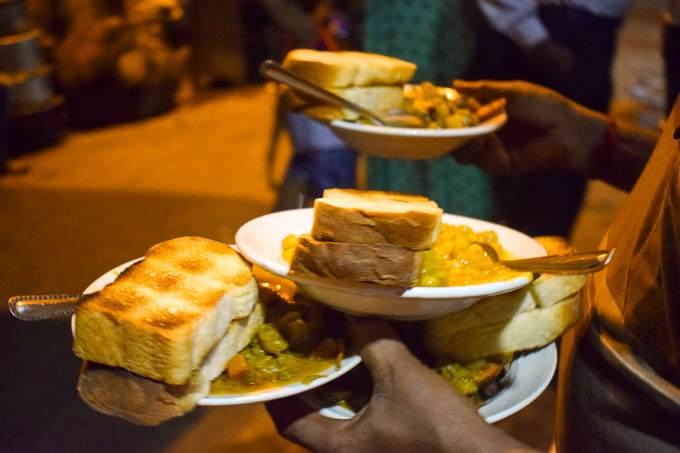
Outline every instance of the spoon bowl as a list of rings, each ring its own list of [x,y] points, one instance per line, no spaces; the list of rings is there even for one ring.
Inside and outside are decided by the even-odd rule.
[[[479,245],[492,260],[505,266],[512,269],[537,273],[562,274],[587,274],[597,272],[603,269],[610,261],[614,253],[615,249],[607,250],[601,250],[586,252],[563,255],[551,255],[533,258],[514,260],[500,260],[495,249],[488,244],[480,242],[474,242]]]

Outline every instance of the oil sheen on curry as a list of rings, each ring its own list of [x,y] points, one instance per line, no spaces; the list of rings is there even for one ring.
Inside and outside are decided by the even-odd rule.
[[[331,322],[336,313],[324,309],[319,305],[299,293],[292,297],[284,296],[275,286],[265,283],[260,285],[260,297],[265,307],[266,314],[265,323],[259,327],[248,346],[230,360],[225,371],[212,385],[211,394],[216,395],[248,393],[299,382],[310,383],[322,372],[334,366],[338,367],[344,356],[344,335],[335,326],[344,325],[341,321]]]
[[[464,286],[510,280],[522,276],[528,273],[515,271],[493,261],[476,242],[482,242],[491,245],[496,251],[500,259],[512,259],[512,255],[502,247],[498,240],[497,234],[493,231],[487,231],[475,232],[467,225],[457,225],[443,224],[438,238],[434,246],[423,253],[423,258],[418,277],[412,286],[431,287]],[[292,234],[285,237],[282,242],[282,254],[287,263],[291,261],[297,238]]]

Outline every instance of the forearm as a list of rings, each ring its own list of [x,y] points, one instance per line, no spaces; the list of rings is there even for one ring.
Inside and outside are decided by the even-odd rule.
[[[658,132],[642,128],[626,122],[616,121],[611,117],[597,113],[590,112],[584,117],[593,124],[589,128],[593,133],[583,135],[586,142],[582,145],[589,154],[582,172],[592,178],[596,178],[620,189],[628,191],[633,187],[645,166],[659,137]]]
[[[477,432],[469,429],[464,436],[453,436],[441,451],[446,452],[450,451],[455,452],[469,452],[467,453],[486,452],[523,453],[538,453],[540,452],[519,441],[502,430],[492,425],[487,425],[483,431]]]
[[[630,125],[620,125],[619,130],[619,137],[614,146],[613,151],[595,176],[605,182],[626,191],[631,190],[645,166],[653,150],[659,134],[649,130],[640,129]]]

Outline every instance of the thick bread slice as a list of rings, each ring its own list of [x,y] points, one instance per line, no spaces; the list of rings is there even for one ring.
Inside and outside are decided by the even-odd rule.
[[[308,235],[300,235],[291,262],[290,270],[291,274],[319,276],[362,282],[367,282],[393,286],[411,287],[416,279],[422,258],[421,253],[389,244],[360,244],[317,241]]]
[[[545,308],[537,308],[533,310],[520,313],[508,320],[501,322],[480,327],[451,333],[442,330],[428,331],[424,339],[428,352],[438,357],[446,357],[461,361],[467,361],[498,354],[539,348],[550,343],[559,337],[581,317],[582,309],[579,295],[578,294]]]
[[[543,274],[527,286],[515,291],[485,298],[468,308],[442,317],[431,320],[430,329],[445,329],[451,332],[475,328],[505,320],[521,312],[532,310],[537,307],[548,307],[556,303],[576,294],[586,282],[588,278],[586,274],[563,275]],[[574,248],[563,237],[549,236],[535,237],[534,239],[541,244],[549,255],[562,255],[576,252]]]
[[[211,384],[224,370],[229,360],[248,344],[255,331],[264,321],[264,310],[262,304],[257,303],[249,316],[232,322],[225,336],[208,354],[199,369],[194,371],[186,385],[173,385],[143,377],[122,369],[85,361],[79,379],[78,388],[81,398],[93,409],[106,414],[120,417],[139,425],[157,425],[171,418],[180,416],[192,410],[200,399],[209,394]]]
[[[401,86],[388,86],[333,88],[328,90],[339,96],[373,112],[384,112],[401,109],[403,101],[403,90]],[[299,94],[285,86],[280,93],[281,101],[288,109],[303,113],[318,120],[328,122],[337,119],[354,121],[360,117],[356,112],[331,105],[323,104],[318,101]]]
[[[370,53],[351,51],[320,51],[309,49],[295,49],[287,54],[282,65],[293,72],[325,88],[344,88],[353,86],[396,85],[404,84],[411,80],[416,70],[416,65],[396,58]]]
[[[554,275],[544,274],[526,287],[512,292],[484,298],[466,309],[428,320],[427,325],[428,330],[444,330],[451,333],[476,328],[506,320],[522,312],[526,312],[539,308],[546,308],[576,294],[585,283],[588,277],[584,275]]]
[[[512,292],[484,298],[466,309],[428,320],[423,323],[424,341],[428,350],[437,355],[442,354],[449,356],[467,356],[464,352],[458,350],[461,343],[470,350],[475,350],[470,344],[480,344],[485,341],[494,342],[493,335],[502,336],[505,340],[504,347],[509,348],[513,340],[519,337],[513,335],[513,331],[501,332],[499,327],[509,323],[511,330],[516,325],[514,319],[546,320],[547,324],[528,330],[526,338],[540,338],[553,336],[551,329],[557,329],[562,325],[560,319],[551,320],[550,315],[564,316],[566,308],[562,306],[561,311],[546,310],[567,300],[572,300],[587,280],[588,275],[559,275],[543,274],[527,286]],[[564,238],[552,236],[535,237],[548,253],[558,255],[576,252]],[[466,343],[462,338],[466,334],[474,336],[487,334],[490,330],[492,338],[488,340],[473,338]],[[515,350],[521,350],[527,342],[520,337],[523,342],[517,342]],[[571,317],[566,315],[564,323],[568,322]],[[546,330],[551,334],[545,335]]]
[[[384,243],[419,251],[430,249],[436,241],[440,232],[443,210],[433,201],[421,196],[377,191],[365,191],[349,189],[326,189],[322,198],[316,199],[314,205],[314,220],[311,233],[315,240],[322,241],[373,244]]]
[[[76,308],[74,351],[82,359],[125,369],[143,376],[173,384],[184,384],[212,347],[223,337],[233,318],[241,317],[249,313],[257,300],[257,285],[250,266],[230,247],[215,241],[194,237],[183,237],[164,242],[151,248],[143,259],[124,270],[112,284],[97,292],[83,298]]]
[[[426,334],[436,342],[439,337],[443,338],[464,331],[503,322],[521,313],[534,310],[538,306],[530,285],[514,292],[484,298],[467,308],[462,310],[424,321]]]

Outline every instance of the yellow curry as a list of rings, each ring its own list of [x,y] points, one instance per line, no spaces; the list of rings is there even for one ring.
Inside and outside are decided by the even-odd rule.
[[[494,262],[476,242],[485,242],[494,248],[501,259],[511,258],[510,254],[499,244],[497,234],[493,231],[474,232],[471,228],[465,225],[455,225],[443,224],[438,238],[434,246],[430,250],[423,252],[423,258],[418,277],[413,286],[438,287],[472,285],[513,279],[526,273],[512,270],[504,266]],[[287,262],[291,262],[297,239],[296,235],[290,234],[282,240],[282,256]]]
[[[514,271],[504,266],[494,262],[476,242],[487,243],[495,249],[500,259],[510,258],[508,252],[504,250],[498,241],[498,235],[493,231],[474,232],[470,227],[463,225],[455,225],[443,224],[438,239],[432,248],[424,253],[423,260],[415,286],[435,287],[448,286],[463,286],[507,280],[526,274],[526,273]]]
[[[452,88],[435,86],[430,82],[425,82],[419,85],[409,85],[405,88],[403,106],[404,110],[419,115],[423,120],[429,129],[444,129],[468,127],[479,125],[479,120],[474,111],[478,106],[475,101],[462,95]]]

